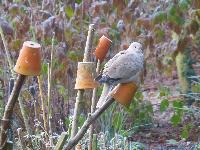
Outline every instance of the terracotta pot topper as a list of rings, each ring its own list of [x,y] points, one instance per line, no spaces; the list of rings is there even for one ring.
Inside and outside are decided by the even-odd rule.
[[[95,51],[94,54],[96,57],[98,59],[102,62],[106,56],[107,53],[112,43],[112,41],[105,36],[103,35],[99,40],[99,42]]]
[[[21,50],[20,51],[19,56],[17,60],[16,64],[14,68],[14,71],[20,74],[25,75],[32,76],[36,76],[40,74],[41,70],[41,59],[40,48],[41,48],[40,44],[31,41],[27,41],[23,43],[23,46]]]
[[[75,89],[90,89],[94,88],[98,86],[98,84],[95,80],[94,82],[95,68],[96,66],[94,62],[79,62],[78,65],[77,76],[76,80]]]
[[[111,93],[111,96],[117,101],[121,104],[125,106],[125,107],[129,107],[130,104],[132,99],[134,96],[136,92],[138,87],[137,86],[134,82],[132,82],[128,83],[118,84],[115,88]]]

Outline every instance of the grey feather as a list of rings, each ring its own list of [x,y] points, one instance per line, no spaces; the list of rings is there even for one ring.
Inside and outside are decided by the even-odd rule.
[[[130,78],[142,70],[143,70],[144,60],[143,52],[139,43],[134,42],[134,43],[131,44],[127,50],[120,52],[116,55],[109,61],[106,64],[103,71],[102,76],[108,76],[112,79],[121,79],[117,81],[119,82],[117,83],[125,83],[130,82]],[[139,44],[135,46],[134,46],[135,44]]]
[[[111,59],[105,64],[104,69],[105,71],[105,69],[110,67],[118,58],[119,57],[122,55],[123,55],[127,52],[124,50],[122,51],[121,51],[118,53]]]
[[[133,42],[126,51],[122,51],[117,54],[105,64],[101,77],[99,78],[99,82],[100,82],[104,83],[104,87],[99,101],[97,107],[100,107],[103,103],[109,94],[113,86],[117,85],[119,83],[126,83],[134,81],[137,84],[141,83],[140,82],[140,74],[143,69],[144,63],[144,59],[142,47],[141,43]]]

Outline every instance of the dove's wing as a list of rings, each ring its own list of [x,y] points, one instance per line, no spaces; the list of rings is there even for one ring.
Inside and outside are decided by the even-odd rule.
[[[118,59],[119,56],[120,58],[120,56],[125,54],[127,52],[124,50],[122,51],[121,51],[118,53],[105,64],[103,69],[101,73],[95,78],[95,80],[103,83],[104,82],[107,80],[107,76],[105,81],[104,77],[102,80],[103,75],[105,75],[107,71],[108,68],[112,65],[114,61]]]
[[[143,67],[143,55],[138,53],[125,53],[125,54],[120,56],[116,59],[114,60],[110,66],[107,67],[105,71],[108,76],[113,79],[126,79],[130,78],[140,71]]]
[[[104,65],[104,70],[112,65],[115,60],[116,60],[121,56],[125,54],[126,54],[126,50],[122,50],[124,51],[121,51],[118,53]]]

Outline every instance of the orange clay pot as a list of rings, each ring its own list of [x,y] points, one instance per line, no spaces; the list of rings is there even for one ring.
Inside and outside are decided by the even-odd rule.
[[[103,35],[99,40],[99,42],[95,51],[94,54],[96,57],[98,59],[102,62],[106,56],[107,53],[112,43],[112,41],[105,36]]]
[[[95,63],[93,62],[79,62],[78,65],[77,76],[76,80],[75,89],[89,89],[94,88],[98,86],[98,83],[94,81],[95,67]]]
[[[40,48],[41,48],[40,44],[34,42],[28,41],[27,41],[23,43],[23,46],[21,50],[15,66],[14,69],[14,71],[20,74],[25,75],[32,76],[36,76],[40,74],[41,68],[41,59]]]
[[[111,96],[117,101],[121,104],[125,106],[125,107],[129,107],[130,104],[132,99],[134,96],[136,92],[138,87],[137,86],[134,82],[132,82],[128,83],[118,84],[115,89],[113,89],[112,93],[111,91]]]

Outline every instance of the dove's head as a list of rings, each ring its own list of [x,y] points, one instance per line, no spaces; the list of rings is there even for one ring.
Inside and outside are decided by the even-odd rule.
[[[139,51],[143,53],[143,49],[141,44],[137,42],[132,42],[128,49],[132,51]]]

